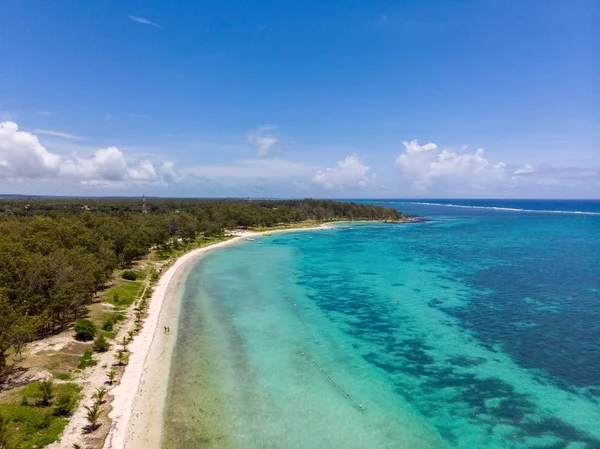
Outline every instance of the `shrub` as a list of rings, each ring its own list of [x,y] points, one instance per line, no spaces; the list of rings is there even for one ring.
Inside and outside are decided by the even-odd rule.
[[[137,276],[135,272],[130,270],[127,270],[122,273],[122,278],[126,280],[135,281],[137,278]]]
[[[49,406],[54,396],[53,387],[53,381],[43,381],[39,383],[39,404],[42,406]]]
[[[54,410],[53,412],[55,416],[70,416],[75,407],[77,400],[76,396],[65,391],[63,391],[57,396],[54,402]]]
[[[89,341],[94,339],[96,332],[96,327],[92,321],[85,319],[81,319],[76,322],[74,329],[76,334],[75,337],[77,340],[84,341]]]
[[[110,345],[104,336],[105,335],[99,335],[95,340],[93,344],[93,350],[96,352],[105,352],[109,350],[110,349]]]
[[[113,331],[116,323],[124,319],[124,315],[122,314],[112,314],[104,318],[102,326],[102,330],[107,331]]]

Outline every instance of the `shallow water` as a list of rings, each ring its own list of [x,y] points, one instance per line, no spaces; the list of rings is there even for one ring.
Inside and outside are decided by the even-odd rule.
[[[227,447],[320,448],[341,447],[582,448],[600,447],[600,216],[489,210],[464,211],[440,206],[398,204],[398,208],[434,217],[433,222],[408,225],[378,224],[345,224],[330,230],[277,234],[210,253],[195,266],[185,282],[179,337],[174,355],[165,415],[163,447]]]

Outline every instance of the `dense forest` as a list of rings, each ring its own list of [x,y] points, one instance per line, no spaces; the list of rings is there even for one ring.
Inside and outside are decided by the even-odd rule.
[[[153,248],[160,248],[179,240],[190,241],[201,235],[210,236],[223,234],[225,229],[244,227],[269,227],[309,220],[322,221],[340,219],[399,220],[403,217],[398,211],[370,205],[322,200],[205,200],[183,199],[148,199],[146,213],[142,213],[142,201],[131,199],[99,199],[83,198],[57,199],[47,198],[23,199],[0,199],[0,369],[5,365],[7,352],[11,348],[18,353],[24,344],[41,336],[61,330],[83,314],[95,295],[107,282],[116,268],[126,266],[136,259],[144,256]]]

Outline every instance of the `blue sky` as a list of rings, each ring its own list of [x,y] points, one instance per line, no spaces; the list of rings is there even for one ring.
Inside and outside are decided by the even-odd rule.
[[[294,197],[546,197],[599,198],[600,179],[600,1],[358,1],[179,2],[156,1],[84,2],[6,1],[0,4],[0,123],[0,193],[118,195]]]

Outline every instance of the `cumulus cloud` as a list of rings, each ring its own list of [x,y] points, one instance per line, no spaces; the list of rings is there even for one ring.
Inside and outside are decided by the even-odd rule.
[[[369,187],[373,185],[374,175],[369,175],[370,168],[362,163],[355,155],[347,156],[344,160],[338,161],[336,165],[332,168],[327,168],[316,172],[313,177],[313,182],[327,189],[349,189]]]
[[[277,137],[267,132],[276,128],[272,126],[263,126],[252,131],[247,133],[246,142],[248,143],[257,149],[257,154],[262,157],[269,156],[277,143],[279,141]]]
[[[135,163],[128,162],[122,151],[115,147],[96,150],[91,156],[86,157],[75,154],[69,157],[65,157],[48,151],[39,141],[37,136],[31,132],[20,131],[16,122],[0,122],[0,179],[6,179],[69,180],[77,183],[112,186],[143,185],[166,185],[177,181],[179,177],[174,169],[173,162],[167,161],[156,167],[154,162],[146,160]]]
[[[110,147],[108,148],[95,151],[92,157],[87,158],[76,156],[70,159],[64,160],[60,167],[59,174],[62,176],[89,182],[112,182],[125,181],[129,175],[128,165],[122,152],[117,147]],[[139,168],[133,166],[130,170],[134,172]],[[131,179],[136,180],[133,176]]]
[[[395,162],[402,172],[404,179],[409,182],[415,191],[423,193],[433,190],[446,193],[462,193],[492,188],[506,182],[509,176],[505,162],[490,162],[485,156],[485,150],[481,148],[472,153],[465,147],[459,150],[447,149],[439,150],[437,144],[431,143],[420,145],[416,139],[409,142],[403,142],[405,149],[398,157]]]
[[[0,123],[0,179],[21,178],[37,178],[47,176],[58,171],[60,164],[60,157],[47,151],[39,142],[38,138],[31,133],[19,131],[17,123],[10,121]]]

